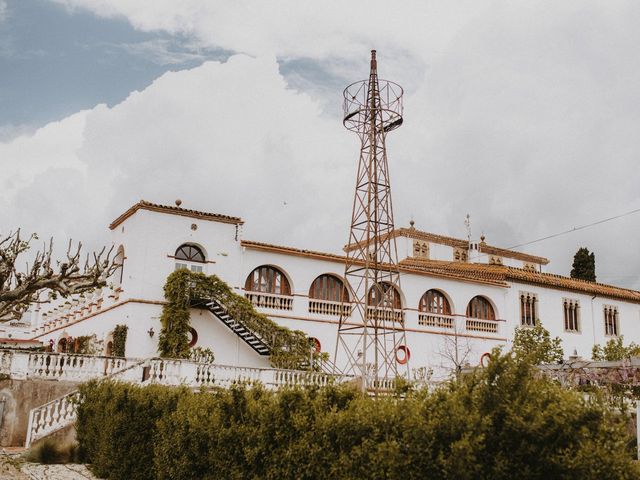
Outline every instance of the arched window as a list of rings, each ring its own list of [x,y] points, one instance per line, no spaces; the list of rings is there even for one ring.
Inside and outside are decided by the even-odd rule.
[[[351,313],[351,307],[348,289],[344,283],[339,277],[329,274],[324,274],[317,277],[312,284],[309,290],[309,312],[313,313],[338,316],[349,316]]]
[[[420,300],[419,307],[420,312],[444,315],[451,315],[451,310],[450,305],[445,295],[441,292],[432,288],[424,294]]]
[[[493,308],[489,301],[485,297],[479,296],[475,296],[468,304],[466,313],[467,317],[471,318],[489,320],[495,320],[495,313]]]
[[[253,270],[246,280],[245,285],[245,290],[251,292],[256,292],[282,295],[291,296],[291,290],[289,282],[283,272],[276,268],[271,266],[263,265]]]
[[[348,290],[342,280],[336,276],[329,274],[324,274],[317,277],[312,284],[309,291],[309,298],[312,299],[329,301],[334,302],[349,302],[349,295]]]
[[[376,307],[391,307],[398,310],[402,309],[402,305],[400,293],[395,286],[387,282],[381,282],[371,287],[369,291],[368,298],[368,305]]]
[[[203,272],[203,266],[198,264],[203,264],[206,262],[206,258],[201,248],[195,245],[189,244],[182,244],[176,251],[174,256],[176,261],[175,268],[176,269],[184,268],[189,269],[194,272]]]

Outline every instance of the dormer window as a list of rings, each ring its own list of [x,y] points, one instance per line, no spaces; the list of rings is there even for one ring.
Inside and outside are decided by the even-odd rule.
[[[498,256],[491,255],[489,258],[489,263],[493,265],[502,265],[503,263],[502,258]]]
[[[190,244],[182,244],[176,251],[174,257],[176,261],[175,265],[175,269],[185,268],[195,272],[202,273],[204,264],[206,263],[206,259],[202,250],[197,246]]]
[[[467,250],[462,248],[455,248],[454,251],[454,261],[459,262],[467,262]]]
[[[413,245],[413,254],[414,258],[418,258],[429,259],[429,246],[428,242],[416,240],[414,240]]]

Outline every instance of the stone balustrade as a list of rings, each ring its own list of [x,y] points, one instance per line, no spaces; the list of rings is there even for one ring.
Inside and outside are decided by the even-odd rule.
[[[418,325],[433,327],[447,329],[454,329],[455,323],[455,317],[448,315],[437,314],[429,313],[419,313],[418,318]]]
[[[105,288],[97,290],[91,293],[85,295],[81,295],[65,302],[42,314],[41,319],[42,324],[32,331],[38,335],[47,333],[57,328],[73,323],[112,305],[120,300],[123,290],[119,287],[113,290]]]
[[[458,334],[470,332],[479,332],[492,334],[496,335],[500,334],[500,320],[494,320],[480,319],[461,316],[446,315],[420,312],[418,315],[418,325],[439,329],[443,331],[452,331]]]
[[[309,299],[308,313],[318,314],[341,317],[342,316],[347,317],[351,315],[352,305],[348,303],[315,299]]]
[[[282,295],[259,292],[246,292],[245,295],[248,300],[256,307],[262,308],[282,310],[293,310],[293,296]]]
[[[495,334],[499,333],[499,321],[481,319],[471,318],[466,318],[466,330],[469,331],[489,333],[493,333]]]
[[[395,322],[402,324],[404,323],[405,313],[402,309],[382,307],[368,306],[367,309],[367,318],[371,320],[381,320],[392,323]]]
[[[81,382],[112,375],[136,364],[140,363],[140,359],[130,359],[111,357],[54,353],[46,352],[31,352],[8,350],[3,350],[0,354],[0,373],[4,374],[13,379],[36,379]]]
[[[76,418],[79,393],[77,390],[70,393],[31,410],[29,416],[29,420],[25,445],[28,448],[33,442],[70,425],[74,423]]]

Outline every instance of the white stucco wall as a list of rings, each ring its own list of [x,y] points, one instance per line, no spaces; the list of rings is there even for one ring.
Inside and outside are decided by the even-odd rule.
[[[327,273],[342,277],[345,267],[340,261],[298,254],[267,251],[241,245],[241,230],[236,225],[141,209],[109,233],[115,245],[123,245],[126,257],[121,292],[117,301],[91,317],[38,336],[46,344],[51,338],[56,342],[64,335],[78,336],[95,334],[99,339],[105,339],[117,324],[129,325],[126,355],[135,357],[156,356],[160,326],[159,320],[165,279],[175,268],[174,252],[182,243],[194,243],[206,252],[205,273],[218,275],[241,295],[246,279],[254,268],[265,264],[279,267],[290,280],[293,297],[292,311],[260,309],[281,325],[300,330],[320,340],[323,349],[333,358],[337,335],[338,317],[309,313],[308,296],[310,286],[317,276]],[[633,341],[640,344],[640,304],[570,292],[534,285],[511,283],[506,287],[423,274],[403,273],[401,277],[401,291],[405,313],[405,324],[412,368],[426,367],[437,369],[449,364],[446,351],[452,349],[453,332],[418,325],[418,305],[421,297],[428,289],[437,289],[445,293],[451,304],[452,313],[463,322],[468,302],[476,295],[485,296],[493,305],[499,324],[498,333],[464,332],[458,336],[459,350],[471,349],[470,364],[477,364],[481,355],[497,345],[509,345],[520,322],[519,292],[523,291],[538,294],[538,317],[553,336],[561,336],[566,357],[576,349],[579,355],[589,358],[594,343],[604,344],[609,338],[604,335],[603,304],[618,306],[620,332],[626,343]],[[268,366],[268,359],[258,355],[208,311],[192,310],[192,324],[198,333],[198,346],[213,348],[218,363],[248,366]],[[580,300],[580,332],[564,332],[562,299],[566,297]],[[431,258],[452,260],[452,247],[430,243]],[[400,255],[412,254],[412,240],[402,236],[398,241]],[[147,333],[152,327],[155,333],[153,338]]]

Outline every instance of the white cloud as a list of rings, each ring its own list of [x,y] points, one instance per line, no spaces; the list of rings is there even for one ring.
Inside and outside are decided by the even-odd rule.
[[[143,92],[136,92],[115,108],[99,107],[0,146],[0,160],[10,152],[29,168],[1,180],[10,186],[0,197],[0,226],[30,223],[37,229],[61,226],[75,235],[96,231],[127,206],[142,197],[165,203],[180,196],[188,206],[244,216],[249,238],[323,249],[337,249],[345,240],[358,146],[355,136],[342,130],[339,118],[321,107],[340,104],[340,91],[313,90],[314,97],[291,90],[277,70],[277,61],[308,59],[334,76],[355,80],[367,75],[366,52],[372,45],[379,49],[381,75],[407,86],[405,124],[388,139],[396,222],[404,225],[412,214],[422,229],[462,236],[464,215],[471,212],[475,236],[484,231],[489,242],[508,246],[640,207],[638,158],[640,119],[640,63],[635,52],[640,41],[640,6],[633,2],[495,2],[447,3],[329,2],[219,2],[195,1],[55,0],[72,8],[85,8],[105,17],[124,17],[140,30],[161,30],[186,35],[212,47],[247,52],[256,57],[235,56],[227,64],[207,63],[193,70],[166,74]],[[525,249],[551,258],[554,271],[568,273],[574,251],[582,244],[596,251],[600,279],[640,287],[640,257],[634,242],[640,232],[640,217],[633,216]],[[294,72],[297,88],[310,92],[314,88]],[[53,150],[52,161],[43,154]]]
[[[7,10],[8,12],[7,4],[6,0],[0,0],[0,23],[4,21],[7,17]]]
[[[27,229],[94,240],[116,215],[141,198],[168,203],[180,197],[186,207],[242,215],[248,222],[248,232],[272,241],[282,241],[282,231],[288,231],[287,242],[298,242],[317,219],[307,211],[313,199],[323,198],[323,208],[333,212],[350,199],[351,163],[342,160],[353,156],[352,147],[340,124],[323,116],[318,105],[307,96],[288,89],[272,56],[256,59],[236,55],[224,64],[209,62],[195,69],[165,74],[142,92],[135,92],[113,109],[102,105],[40,129],[32,137],[21,137],[0,145],[0,156],[13,169],[2,177],[9,184],[0,198],[0,224],[6,227],[22,226]],[[341,239],[347,214],[318,240],[317,248],[333,234]],[[326,170],[334,171],[336,177],[325,175]]]
[[[281,0],[273,2],[242,0],[231,2],[192,0],[177,2],[170,0],[52,0],[71,9],[87,9],[98,15],[111,18],[125,18],[136,28],[145,31],[159,30],[196,37],[205,44],[251,55],[273,54],[285,58],[290,57],[358,59],[366,52],[377,45],[384,45],[388,52],[409,52],[419,58],[429,57],[441,51],[452,37],[479,11],[485,8],[480,1],[466,0],[455,2],[414,0],[392,3],[385,0],[302,2],[295,0]]]

